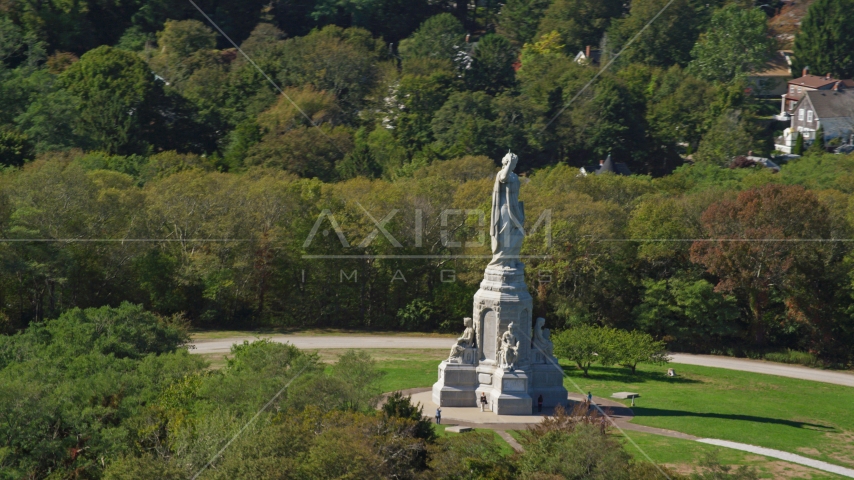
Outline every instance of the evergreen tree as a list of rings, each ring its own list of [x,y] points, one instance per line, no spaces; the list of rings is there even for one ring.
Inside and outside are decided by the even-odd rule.
[[[498,33],[504,36],[512,42],[516,47],[521,48],[524,44],[532,41],[536,34],[538,25],[546,10],[550,4],[550,0],[508,0],[502,7],[500,15],[500,22],[498,26]]]
[[[811,71],[818,75],[829,73],[837,78],[852,78],[854,74],[854,0],[816,0],[809,8],[802,22],[800,33],[796,36],[794,46],[794,71],[799,72],[806,66],[810,67]]]
[[[473,90],[482,90],[492,94],[512,86],[515,80],[515,73],[511,64],[517,57],[508,39],[496,34],[488,34],[481,38],[473,55],[472,68],[466,72],[466,81]]]
[[[359,176],[371,178],[377,177],[382,173],[382,169],[377,163],[373,155],[367,142],[367,133],[363,127],[356,132],[354,149],[341,161],[336,165],[336,169],[339,175],[342,179],[354,178]]]
[[[452,14],[445,13],[431,17],[426,20],[413,35],[401,42],[399,50],[403,58],[424,57],[454,60],[463,45],[465,37],[465,31],[462,24]]]
[[[815,134],[815,138],[808,150],[808,153],[813,154],[818,154],[826,152],[825,147],[824,132],[823,127],[819,127]]]
[[[32,159],[33,151],[33,147],[27,136],[13,130],[0,128],[0,167],[5,166],[21,166],[26,161]]]
[[[798,134],[795,145],[793,149],[792,153],[798,155],[803,155],[804,151],[804,144],[803,137],[801,133],[798,133]]]

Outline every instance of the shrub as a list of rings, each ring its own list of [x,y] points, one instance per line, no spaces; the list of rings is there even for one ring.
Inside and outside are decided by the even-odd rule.
[[[797,364],[812,367],[820,366],[821,362],[819,360],[814,354],[789,349],[783,352],[773,352],[767,353],[763,356],[765,360],[782,363]]]

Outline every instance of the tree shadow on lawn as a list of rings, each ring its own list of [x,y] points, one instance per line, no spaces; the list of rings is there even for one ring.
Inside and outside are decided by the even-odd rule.
[[[589,368],[589,377],[580,376],[581,370],[576,366],[572,365],[570,366],[562,366],[565,376],[587,380],[599,380],[610,381],[629,384],[651,382],[656,382],[672,384],[699,384],[704,382],[700,380],[692,379],[681,376],[669,377],[664,373],[655,372],[637,371],[634,375],[627,369],[596,367]]]
[[[691,412],[680,410],[671,410],[636,406],[632,408],[635,417],[676,417],[680,416],[693,417],[722,419],[751,422],[782,425],[795,428],[806,429],[830,433],[839,433],[835,427],[804,422],[757,416],[753,415]]]

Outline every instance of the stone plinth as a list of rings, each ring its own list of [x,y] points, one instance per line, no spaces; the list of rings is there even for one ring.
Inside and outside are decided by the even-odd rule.
[[[477,407],[477,395],[476,390],[478,386],[476,365],[452,364],[444,361],[439,365],[438,380],[433,386],[433,402],[437,405],[443,407]]]
[[[535,364],[530,366],[530,374],[531,382],[529,388],[529,393],[535,405],[539,394],[543,396],[543,405],[546,407],[553,407],[559,404],[566,405],[568,393],[563,384],[563,371],[558,365],[549,363],[547,364]]]
[[[532,415],[532,399],[528,392],[529,377],[526,372],[519,370],[511,372],[498,368],[492,376],[492,384],[490,389],[485,389],[491,410],[495,413],[501,415]]]
[[[474,364],[457,364],[444,361],[439,365],[438,381],[433,385],[432,399],[435,404],[445,407],[479,407],[478,403],[481,393],[485,393],[491,410],[498,415],[530,415],[539,395],[543,396],[543,406],[548,407],[566,403],[567,392],[563,385],[563,372],[557,364],[557,360],[549,355],[547,359],[541,351],[532,351],[532,306],[533,302],[524,281],[524,268],[520,264],[514,267],[488,266],[480,287],[474,298],[473,315],[477,349]],[[512,322],[518,345],[518,357],[512,369],[507,365],[501,365],[501,338]]]
[[[453,426],[452,427],[448,427],[444,430],[447,432],[458,433],[463,433],[473,431],[473,427],[461,426]]]

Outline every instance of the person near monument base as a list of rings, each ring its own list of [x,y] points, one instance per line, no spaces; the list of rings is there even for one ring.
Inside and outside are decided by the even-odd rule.
[[[483,412],[488,402],[486,395],[482,392],[480,397],[481,411],[482,412]]]
[[[441,422],[441,408],[437,408],[435,414],[436,424],[440,424]]]
[[[543,400],[544,402],[543,397],[541,393],[538,397],[537,402],[538,412],[542,412]]]

